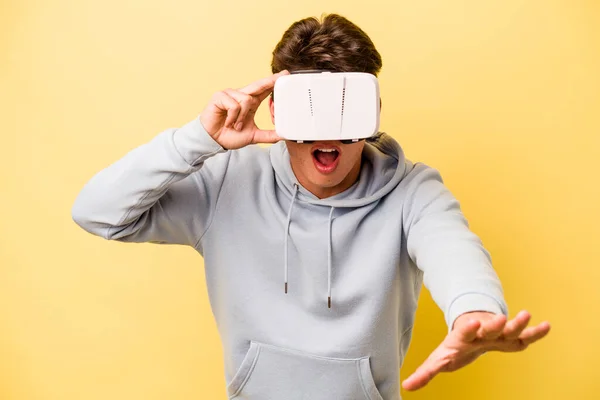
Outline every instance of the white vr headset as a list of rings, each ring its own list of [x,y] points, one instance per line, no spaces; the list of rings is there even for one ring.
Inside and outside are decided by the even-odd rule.
[[[275,82],[273,91],[274,101],[275,129],[278,135],[284,139],[300,142],[307,142],[327,140],[333,140],[351,143],[373,136],[378,132],[380,120],[380,98],[378,80],[373,74],[361,72],[335,72],[320,70],[303,70],[279,77]]]

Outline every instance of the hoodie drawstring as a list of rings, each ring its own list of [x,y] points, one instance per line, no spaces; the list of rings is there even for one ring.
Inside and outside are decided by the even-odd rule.
[[[294,204],[297,197],[298,189],[298,185],[294,183],[294,190],[290,206],[288,211],[286,225],[286,229],[284,243],[284,290],[287,295],[288,289],[288,243],[289,231],[291,223],[291,217]],[[327,291],[328,299],[328,308],[331,308],[331,284],[332,262],[332,219],[335,208],[332,205],[330,212],[328,222],[328,293]]]
[[[285,253],[284,266],[284,288],[286,295],[288,288],[288,244],[289,230],[291,222],[291,215],[295,200],[297,196],[298,190],[298,185],[294,183],[294,191],[291,203],[289,209],[287,217],[285,238],[284,243],[285,248],[284,253]]]
[[[332,205],[329,216],[329,220],[328,243],[328,308],[331,308],[331,283],[332,261],[332,217],[335,209]]]

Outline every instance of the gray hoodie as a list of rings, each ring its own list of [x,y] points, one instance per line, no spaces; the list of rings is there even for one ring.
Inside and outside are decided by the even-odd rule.
[[[343,193],[320,200],[299,184],[290,166],[289,154],[283,141],[269,147],[251,146],[228,152],[213,140],[197,118],[181,127],[168,129],[95,175],[81,191],[72,209],[74,221],[88,232],[110,240],[190,245],[204,257],[207,289],[224,350],[226,388],[229,398],[257,400],[400,399],[399,371],[410,341],[420,289],[423,281],[444,314],[449,330],[459,314],[479,310],[508,315],[501,285],[480,239],[470,231],[458,204],[435,169],[407,160],[397,142],[383,132],[365,144],[359,180]]]

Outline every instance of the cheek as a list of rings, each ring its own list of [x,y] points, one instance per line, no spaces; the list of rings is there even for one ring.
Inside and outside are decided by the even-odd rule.
[[[302,166],[309,165],[307,164],[312,163],[312,156],[308,149],[303,149],[301,144],[288,144],[288,151],[291,158],[295,161],[297,165]]]
[[[363,146],[357,146],[354,148],[346,149],[345,152],[345,158],[344,163],[347,168],[352,168],[361,158],[362,154]]]

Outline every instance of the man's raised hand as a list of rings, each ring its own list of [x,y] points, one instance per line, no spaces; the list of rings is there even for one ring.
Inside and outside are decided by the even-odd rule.
[[[200,122],[213,139],[224,148],[230,150],[242,148],[250,144],[263,143],[274,143],[282,139],[273,130],[263,130],[258,128],[254,120],[255,114],[263,100],[267,98],[273,90],[276,79],[290,73],[286,70],[278,73],[252,83],[240,89],[225,89],[214,94],[200,116]]]

